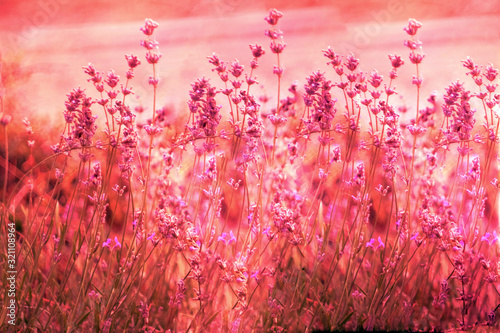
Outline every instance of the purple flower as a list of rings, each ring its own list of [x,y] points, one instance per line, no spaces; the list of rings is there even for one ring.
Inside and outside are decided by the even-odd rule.
[[[498,241],[498,237],[496,231],[492,231],[494,232],[492,234],[488,232],[481,238],[481,241],[487,241],[490,246],[495,242]]]
[[[161,78],[150,76],[149,77],[149,84],[153,86],[153,87],[157,87],[159,83],[160,79]]]
[[[384,249],[385,247],[385,245],[382,241],[380,236],[379,235],[378,240],[379,243],[376,249],[378,250],[380,248]]]
[[[229,234],[225,233],[225,232],[221,234],[222,235],[218,237],[218,241],[223,241],[226,246],[234,242],[234,243],[236,242],[236,238],[233,233],[231,230]]]
[[[275,25],[279,22],[278,21],[283,15],[281,12],[275,9],[271,9],[269,15],[270,16],[265,17],[265,19],[269,24],[274,26]]]
[[[476,67],[473,61],[470,57],[469,58],[468,56],[466,60],[462,60],[463,66],[468,69],[471,70],[472,70]]]
[[[272,41],[270,45],[270,48],[273,53],[278,54],[282,53],[287,44],[283,43],[277,43],[274,41]]]
[[[110,249],[110,247],[111,249],[110,244],[112,240],[109,238],[108,237],[107,241],[102,244],[102,247],[106,247]]]
[[[415,136],[421,135],[422,133],[426,132],[426,129],[424,127],[417,125],[410,125],[406,127],[412,135]]]
[[[351,71],[354,71],[357,67],[359,64],[359,59],[355,58],[353,54],[351,52],[347,57],[345,62],[345,66]]]
[[[107,75],[107,77],[105,80],[109,87],[113,88],[118,84],[119,80],[119,76],[115,74],[113,70],[110,70]]]
[[[159,59],[161,58],[161,54],[159,54],[147,53],[145,57],[148,62],[148,63],[153,64],[158,63]]]
[[[385,244],[382,242],[381,237],[378,237],[377,241],[379,242],[375,248],[375,239],[373,238],[368,242],[366,243],[366,247],[370,247],[375,251],[376,251],[380,248],[383,249],[385,248]]]
[[[494,81],[496,78],[498,74],[498,70],[493,67],[491,63],[487,65],[485,70],[486,72],[484,75],[485,78],[490,81]]]
[[[158,42],[153,40],[154,41],[148,40],[141,40],[140,45],[147,49],[147,50],[151,50],[158,46]]]
[[[140,29],[145,35],[150,36],[153,34],[154,30],[158,27],[158,23],[150,19],[146,19],[145,22],[145,26],[140,28]]]
[[[82,67],[84,70],[85,74],[87,74],[92,77],[94,77],[98,73],[95,69],[93,65],[90,62],[89,65],[86,67]]]
[[[230,72],[233,76],[237,78],[243,73],[244,68],[245,67],[241,65],[237,59],[235,59],[235,60],[232,64],[230,71]]]
[[[264,234],[262,235],[266,235],[269,239],[272,239],[273,235],[271,231],[271,227],[268,226],[268,227],[264,229],[262,233]]]
[[[383,78],[380,74],[379,76],[378,72],[375,70],[371,73],[370,78],[368,81],[374,88],[378,88],[381,84],[383,80]]]
[[[389,58],[393,67],[393,68],[397,68],[401,67],[404,63],[404,62],[401,57],[402,56],[396,55],[389,55]]]
[[[155,125],[146,125],[143,127],[145,131],[146,131],[149,136],[155,136],[162,132],[162,128],[159,127]]]
[[[275,65],[274,64],[273,73],[273,74],[278,75],[276,76],[281,77],[283,74],[284,69],[283,67],[279,67]]]
[[[411,50],[415,50],[418,49],[422,45],[421,41],[417,40],[405,40],[403,44]]]
[[[413,76],[412,83],[413,84],[420,88],[422,84],[423,80],[423,79],[424,78],[420,77]]]
[[[255,44],[251,44],[249,45],[252,52],[252,54],[254,58],[258,58],[265,54],[265,52],[261,45]]]
[[[340,55],[335,53],[329,46],[327,50],[323,50],[324,56],[331,60],[331,61],[326,64],[330,64],[334,67],[337,67],[342,65],[342,59]]]
[[[414,64],[418,64],[421,63],[425,56],[425,54],[410,53],[409,57],[411,62]]]
[[[258,270],[254,271],[251,275],[250,278],[255,278],[256,280],[258,279],[258,275],[259,271]]]
[[[111,249],[111,245],[112,239],[108,238],[107,241],[102,244],[102,247],[106,247],[111,250],[120,249],[121,249],[121,245],[116,236],[114,239],[115,244]]]
[[[408,35],[415,36],[418,30],[418,29],[422,27],[422,24],[414,19],[409,19],[409,21],[408,26],[403,29],[404,31],[408,33]]]
[[[118,249],[116,248],[121,249],[121,243],[119,242],[117,237],[115,236],[114,240],[115,242],[115,246],[114,244],[113,250]]]
[[[128,65],[130,68],[134,68],[138,66],[141,63],[137,56],[133,55],[125,55],[125,57],[127,61]]]

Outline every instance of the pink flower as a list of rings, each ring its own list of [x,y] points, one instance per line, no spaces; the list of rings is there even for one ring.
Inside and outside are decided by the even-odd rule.
[[[382,241],[380,235],[378,238],[379,245],[377,246],[377,250],[380,248],[384,249],[385,247],[385,245]]]
[[[89,298],[95,301],[97,301],[99,298],[99,294],[97,293],[93,290],[92,291],[88,293]]]
[[[319,177],[322,181],[326,181],[330,173],[329,171],[327,172],[322,168],[320,168],[319,171]]]
[[[163,131],[162,128],[159,127],[155,125],[146,125],[143,127],[145,131],[146,131],[149,136],[155,136],[159,134]]]
[[[393,68],[397,68],[401,67],[404,63],[404,62],[401,57],[402,56],[396,55],[389,55],[389,58],[393,67]]]
[[[334,67],[337,67],[342,65],[342,59],[340,55],[335,53],[329,46],[327,50],[323,50],[324,56],[331,60],[331,61],[326,64],[330,64]]]
[[[277,43],[274,41],[272,41],[270,45],[270,48],[273,53],[278,54],[282,53],[287,44],[283,43]]]
[[[235,60],[232,64],[231,68],[229,71],[233,76],[237,78],[243,73],[244,68],[245,67],[241,65],[237,59],[235,59]]]
[[[421,63],[425,56],[425,54],[410,53],[409,57],[411,62],[414,64],[418,64]]]
[[[498,241],[498,237],[496,231],[493,231],[493,234],[492,234],[488,232],[481,238],[481,241],[487,241],[490,246],[495,242]]]
[[[221,236],[218,237],[218,241],[223,241],[226,246],[229,245],[234,242],[234,243],[236,242],[236,238],[231,230],[229,234],[228,234],[224,232]]]
[[[85,74],[87,74],[92,77],[94,77],[98,73],[95,69],[93,65],[90,62],[89,65],[86,67],[82,67],[84,70]]]
[[[119,242],[117,237],[115,236],[114,240],[115,242],[115,246],[114,244],[113,250],[118,249],[116,248],[121,249],[121,243]]]
[[[422,45],[421,41],[415,40],[405,40],[403,44],[411,50],[415,50],[418,49]]]
[[[412,83],[413,84],[420,88],[422,84],[423,80],[423,79],[424,78],[420,77],[413,76]]]
[[[150,19],[146,19],[145,22],[145,26],[140,28],[140,29],[145,35],[150,36],[153,34],[154,30],[158,27],[158,23]]]
[[[272,239],[274,235],[273,234],[271,230],[271,227],[268,227],[264,229],[262,233],[268,237],[268,239]]]
[[[485,70],[486,72],[484,75],[485,78],[490,81],[494,81],[496,78],[498,74],[498,70],[493,67],[491,63],[487,65]]]
[[[409,21],[408,26],[403,29],[404,31],[408,33],[408,35],[415,36],[418,30],[418,29],[422,27],[422,24],[414,19],[409,19]]]
[[[383,80],[383,78],[380,74],[379,76],[378,72],[375,70],[371,73],[370,78],[368,81],[374,88],[378,88],[381,84]]]
[[[147,50],[151,50],[158,46],[158,42],[153,40],[154,41],[146,40],[141,40],[140,45],[147,49]]]
[[[469,58],[468,56],[466,60],[462,60],[463,66],[468,69],[471,70],[472,70],[476,67],[473,61],[470,57]]]
[[[106,247],[110,249],[110,244],[112,240],[109,238],[108,237],[107,241],[102,244],[102,247]]]
[[[426,132],[426,129],[424,127],[417,125],[410,125],[406,127],[412,135],[415,136],[421,135],[422,133]]]
[[[158,63],[158,62],[162,55],[160,54],[147,53],[145,57],[148,62],[148,63],[153,64]]]
[[[106,247],[112,251],[118,248],[119,249],[121,249],[121,245],[116,236],[114,239],[115,244],[112,249],[111,246],[111,242],[113,241],[109,238],[108,237],[107,241],[102,244],[102,247]]]
[[[258,58],[265,54],[265,52],[261,45],[255,44],[251,44],[249,45],[252,52],[252,54],[254,58]]]
[[[127,61],[128,65],[130,68],[134,68],[138,66],[141,63],[137,56],[133,55],[125,55],[125,57]]]
[[[283,14],[279,11],[275,9],[271,9],[269,15],[270,16],[265,17],[265,20],[271,25],[276,25],[281,17],[283,17]]]
[[[118,84],[119,80],[119,76],[115,74],[113,70],[110,70],[107,75],[107,77],[105,80],[109,87],[113,88]]]
[[[273,73],[273,74],[278,75],[276,76],[281,77],[283,74],[284,69],[283,67],[279,67],[275,65],[274,64]]]
[[[378,237],[377,241],[379,242],[375,248],[374,242],[375,244],[375,239],[373,238],[368,242],[366,243],[366,247],[370,247],[375,251],[379,250],[379,248],[383,249],[385,248],[385,244],[382,241],[381,237]]]
[[[149,79],[149,84],[155,87],[157,87],[159,83],[160,79],[157,77],[150,76]]]
[[[359,59],[355,58],[353,54],[351,52],[347,57],[345,62],[345,66],[351,71],[354,71],[357,67],[359,64]]]

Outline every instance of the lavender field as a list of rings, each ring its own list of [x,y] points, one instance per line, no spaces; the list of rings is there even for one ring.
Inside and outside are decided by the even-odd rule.
[[[500,306],[499,211],[499,78],[500,6],[494,3],[458,1],[455,6],[421,1],[289,2],[257,2],[225,1],[182,3],[152,1],[143,3],[125,2],[122,7],[105,0],[89,4],[50,0],[24,3],[1,3],[0,160],[1,211],[0,330],[8,332],[248,332],[381,331],[498,331]]]

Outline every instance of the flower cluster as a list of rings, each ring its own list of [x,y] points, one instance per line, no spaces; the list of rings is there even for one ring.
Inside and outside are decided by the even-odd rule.
[[[332,127],[332,121],[335,115],[336,111],[335,105],[336,101],[331,95],[330,91],[332,87],[331,81],[326,80],[324,73],[317,71],[310,75],[304,87],[306,92],[303,96],[304,103],[307,108],[307,117],[304,122],[308,131],[329,131]]]
[[[87,97],[83,89],[78,88],[73,90],[70,94],[67,95],[67,100],[65,103],[65,111],[63,111],[64,118],[70,127],[69,135],[64,138],[69,148],[80,147],[87,147],[92,146],[93,142],[92,140],[97,128],[95,123],[97,116],[93,115],[91,109],[93,102],[91,97]]]
[[[273,8],[265,19],[270,47],[267,55],[260,43],[249,44],[251,62],[224,61],[214,52],[208,59],[213,71],[193,82],[182,109],[157,105],[161,54],[154,36],[159,25],[148,18],[141,29],[146,56],[124,55],[129,70],[120,75],[112,69],[99,73],[91,63],[84,68],[92,93],[78,87],[68,94],[63,113],[65,123],[59,143],[53,146],[55,154],[36,163],[41,153],[32,149],[36,138],[29,120],[24,121],[29,146],[16,147],[30,156],[9,156],[9,117],[2,115],[6,146],[1,148],[4,173],[1,231],[13,235],[8,242],[0,237],[0,245],[9,250],[15,242],[20,259],[15,266],[23,287],[16,295],[19,331],[144,331],[256,331],[260,332],[362,330],[498,330],[500,260],[498,231],[499,161],[497,154],[499,125],[498,70],[491,64],[482,67],[469,58],[462,62],[470,80],[451,82],[445,89],[432,92],[423,106],[421,66],[424,58],[417,35],[423,25],[412,18],[404,29],[416,75],[405,78],[403,57],[391,53],[389,72],[363,70],[362,56],[352,53],[340,54],[329,47],[323,51],[328,66],[307,76],[303,85],[294,80],[285,97],[280,96],[285,45],[278,25],[284,15]],[[148,117],[141,99],[132,99],[131,81],[142,61],[151,65],[152,109]],[[275,57],[273,86],[268,87],[265,76],[258,84],[256,72],[266,56]],[[415,85],[415,98],[395,98],[397,84]],[[9,279],[6,272],[0,271],[0,285]],[[405,113],[415,107],[413,117]]]
[[[197,80],[192,84],[192,88],[189,93],[190,99],[188,103],[189,109],[192,115],[192,125],[188,127],[193,137],[197,138],[202,137],[212,137],[216,135],[218,126],[221,119],[220,111],[221,107],[217,102],[215,98],[217,94],[216,88],[211,86],[208,79],[202,78]]]

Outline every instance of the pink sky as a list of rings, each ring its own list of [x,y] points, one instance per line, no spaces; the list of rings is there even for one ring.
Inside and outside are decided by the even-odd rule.
[[[500,2],[475,0],[441,1],[378,0],[368,1],[313,1],[255,1],[233,0],[199,1],[87,1],[47,0],[27,1],[5,0],[0,2],[0,54],[4,61],[20,62],[20,72],[29,74],[21,86],[11,83],[5,93],[22,97],[22,112],[52,120],[58,119],[67,92],[78,85],[91,90],[81,68],[91,62],[102,72],[112,68],[123,77],[126,69],[124,55],[131,53],[144,56],[138,41],[142,38],[139,28],[147,16],[161,23],[157,35],[163,57],[159,66],[162,82],[160,88],[160,102],[182,108],[187,100],[190,83],[203,74],[216,81],[205,58],[215,52],[225,60],[231,61],[236,58],[247,67],[250,60],[249,43],[260,43],[267,47],[268,41],[262,32],[268,27],[263,19],[270,8],[276,7],[285,13],[281,26],[287,46],[282,57],[285,68],[284,83],[289,84],[295,80],[302,84],[307,75],[317,69],[329,71],[321,51],[329,46],[344,54],[352,51],[361,61],[361,68],[366,71],[376,68],[385,76],[389,70],[387,55],[397,53],[407,57],[407,52],[402,43],[406,36],[402,29],[411,16],[423,23],[420,38],[427,56],[422,67],[425,93],[443,89],[451,80],[466,79],[460,61],[470,55],[479,65],[491,62],[498,67],[500,38]],[[150,69],[143,64],[133,84],[140,104],[149,94],[147,79]],[[257,73],[260,82],[273,88],[272,66],[275,60],[268,52]],[[413,73],[411,66],[407,66],[398,85],[403,92]]]

